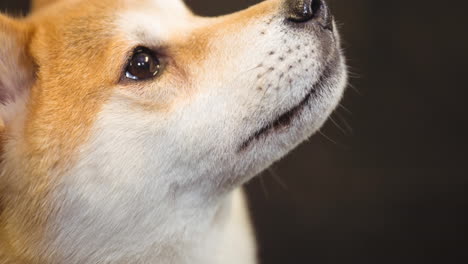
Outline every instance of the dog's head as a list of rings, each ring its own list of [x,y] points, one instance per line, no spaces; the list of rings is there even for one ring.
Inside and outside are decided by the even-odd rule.
[[[80,211],[101,210],[110,215],[120,210],[125,214],[122,204],[141,204],[134,209],[144,211],[152,207],[197,208],[237,187],[279,159],[320,128],[337,104],[345,87],[346,71],[340,48],[338,34],[328,7],[323,0],[269,0],[236,14],[213,18],[195,17],[180,0],[63,0],[47,5],[36,4],[37,10],[30,16],[19,21],[0,16],[0,84],[1,116],[5,125],[4,133],[3,178],[9,196],[21,201],[45,204],[37,215],[57,214],[62,220]]]

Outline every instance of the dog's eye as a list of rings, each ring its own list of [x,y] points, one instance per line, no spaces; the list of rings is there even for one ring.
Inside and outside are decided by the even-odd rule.
[[[159,61],[152,51],[148,49],[143,47],[138,47],[134,52],[132,57],[127,65],[126,70],[125,77],[129,79],[136,80],[144,80],[152,78],[157,75],[160,69],[160,63]]]

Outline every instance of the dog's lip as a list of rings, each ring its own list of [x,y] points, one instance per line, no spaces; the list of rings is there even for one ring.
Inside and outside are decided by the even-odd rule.
[[[261,128],[255,132],[246,140],[239,146],[238,151],[239,153],[247,149],[253,142],[257,140],[263,136],[273,132],[280,129],[289,127],[293,120],[299,116],[303,111],[305,107],[309,104],[313,96],[323,84],[326,81],[331,78],[332,74],[332,66],[327,66],[322,72],[318,80],[314,83],[309,91],[299,103],[290,109],[279,116],[273,121]]]

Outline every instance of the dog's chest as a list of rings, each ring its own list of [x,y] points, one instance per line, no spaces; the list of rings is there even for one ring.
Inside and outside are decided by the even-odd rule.
[[[74,232],[68,234],[75,238],[71,240],[62,235],[50,248],[60,249],[58,254],[66,257],[57,263],[77,264],[83,263],[84,258],[87,263],[150,264],[148,263],[167,264],[235,264],[255,264],[255,245],[242,193],[239,189],[226,199],[225,204],[213,217],[202,216],[189,220],[179,216],[180,221],[172,219],[166,220],[154,218],[140,219],[135,218],[135,223],[126,222],[123,226],[110,221],[103,221],[99,225],[95,219],[83,218],[78,221],[74,216],[74,221],[66,221],[61,226],[66,226]],[[88,222],[99,228],[90,229],[91,225],[82,224]],[[82,229],[83,225],[90,228]],[[93,216],[92,211],[87,212]],[[106,233],[112,235],[106,237]]]

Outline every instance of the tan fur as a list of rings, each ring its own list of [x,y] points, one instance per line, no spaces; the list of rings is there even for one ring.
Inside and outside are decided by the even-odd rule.
[[[49,225],[69,204],[63,201],[57,201],[57,191],[67,190],[64,177],[86,158],[86,145],[96,139],[96,125],[109,105],[119,97],[131,111],[142,114],[155,113],[167,116],[191,101],[200,93],[207,81],[229,80],[236,77],[231,72],[236,65],[225,61],[223,54],[241,54],[250,47],[241,41],[226,47],[231,41],[223,36],[233,35],[257,21],[264,20],[274,12],[281,9],[279,0],[267,1],[236,14],[215,18],[199,18],[189,12],[183,13],[184,22],[174,26],[173,32],[161,38],[158,54],[165,64],[164,71],[156,83],[136,83],[122,80],[123,66],[137,43],[133,43],[128,34],[117,26],[118,16],[128,10],[151,10],[156,14],[165,13],[148,0],[36,0],[33,4],[34,13],[23,19],[12,19],[0,14],[0,37],[0,45],[15,43],[17,55],[12,57],[20,72],[31,73],[24,85],[27,103],[23,113],[14,120],[0,120],[0,125],[5,122],[0,134],[1,159],[0,168],[0,264],[33,264],[60,263],[60,253],[42,246],[52,233],[63,227]],[[226,225],[221,220],[219,226],[231,226],[228,240],[232,238],[239,244],[243,244],[241,236],[250,233],[244,202],[240,192],[235,192],[232,206],[237,212]],[[0,71],[8,76],[15,76],[16,72],[0,63]],[[253,256],[254,247],[250,242],[245,242],[248,254]],[[215,69],[218,78],[209,79]],[[152,254],[142,257],[150,262]],[[239,184],[246,179],[235,179]],[[224,256],[232,261],[235,256]],[[244,227],[239,233],[236,226]]]
[[[5,211],[4,215],[10,220],[5,226],[9,239],[14,238],[14,248],[22,248],[26,247],[25,252],[17,252],[21,255],[36,254],[29,251],[30,247],[39,242],[44,233],[42,229],[49,216],[46,209],[37,210],[48,206],[47,202],[50,189],[55,188],[56,178],[67,165],[73,163],[72,155],[77,146],[86,140],[92,122],[117,77],[106,72],[118,72],[113,69],[106,69],[101,76],[93,74],[102,70],[91,65],[88,72],[84,75],[72,74],[76,71],[82,71],[82,66],[86,62],[81,62],[79,58],[93,58],[109,65],[118,65],[114,63],[106,63],[107,58],[114,58],[110,50],[119,51],[112,46],[103,45],[101,38],[87,37],[85,31],[79,32],[85,41],[81,39],[73,39],[73,35],[67,35],[67,32],[61,32],[57,25],[67,24],[76,16],[94,12],[99,10],[80,9],[76,8],[69,12],[65,11],[63,6],[49,8],[42,13],[25,20],[26,26],[32,29],[29,51],[35,59],[39,70],[45,65],[44,70],[40,70],[35,84],[31,90],[27,120],[24,127],[24,140],[15,145],[16,155],[7,153],[20,161],[15,163],[11,161],[3,165],[2,171],[6,176],[13,175],[22,175],[22,179],[6,179],[6,202],[11,202],[9,197],[10,190],[16,190],[10,197],[15,197],[19,192],[24,199],[17,201],[16,212]],[[82,31],[90,27],[96,32],[103,31],[104,23],[96,19],[85,24],[78,24],[70,30]],[[70,50],[79,52],[78,54],[60,52],[68,49],[67,45],[81,45],[81,48]],[[95,46],[107,47],[107,52],[97,54],[92,51]],[[57,69],[65,67],[70,70],[61,76],[56,76]],[[27,161],[23,166],[17,167],[21,160]],[[21,230],[17,230],[18,223],[24,223]],[[21,216],[15,217],[18,212],[22,212]]]
[[[21,31],[28,32],[27,36],[18,38],[34,59],[39,70],[36,81],[30,92],[27,119],[23,129],[24,139],[13,146],[16,151],[5,154],[9,162],[2,164],[3,186],[2,195],[5,203],[16,203],[15,211],[4,210],[3,217],[5,222],[1,225],[0,264],[6,264],[4,255],[21,256],[32,261],[39,252],[35,252],[34,245],[40,242],[45,232],[43,228],[54,211],[49,208],[49,193],[56,188],[57,178],[75,162],[74,157],[75,150],[88,139],[90,130],[102,105],[109,97],[111,89],[118,83],[120,70],[116,68],[122,59],[121,54],[126,54],[126,45],[116,36],[106,35],[115,11],[125,6],[120,1],[106,0],[91,4],[86,1],[66,1],[50,4],[57,1],[39,0],[34,3],[34,9],[38,11],[20,22],[1,16],[0,25],[7,23],[11,31]],[[190,69],[198,66],[211,47],[209,43],[220,30],[236,30],[259,14],[264,12],[264,8],[257,8],[240,15],[220,19],[220,22],[192,33],[189,39],[183,36],[171,42],[170,57],[178,63],[168,69],[167,82],[188,84],[191,80]],[[166,111],[174,102],[163,100],[155,100],[166,105],[156,105],[152,102],[141,102],[137,107],[151,111]],[[36,259],[33,263],[48,263],[47,259]],[[22,175],[20,179],[8,178],[13,175]],[[87,61],[97,61],[96,65],[90,65]],[[23,199],[14,201],[19,194]]]

